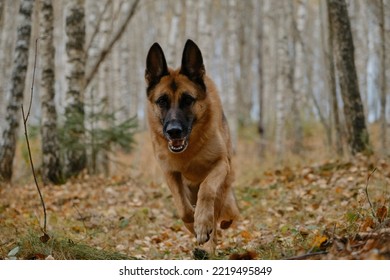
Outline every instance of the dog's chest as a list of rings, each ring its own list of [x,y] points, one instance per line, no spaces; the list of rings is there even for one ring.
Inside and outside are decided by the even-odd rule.
[[[199,158],[193,158],[181,157],[177,155],[173,156],[168,153],[158,153],[157,158],[160,165],[164,172],[177,172],[181,173],[184,178],[190,182],[197,184],[203,181],[207,176],[210,172],[213,167],[213,162],[202,159],[200,161]]]

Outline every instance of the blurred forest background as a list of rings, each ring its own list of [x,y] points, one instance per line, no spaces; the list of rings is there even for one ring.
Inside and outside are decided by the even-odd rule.
[[[217,83],[236,145],[240,134],[256,144],[252,156],[267,157],[282,163],[291,153],[303,157],[309,155],[346,155],[357,152],[348,144],[347,126],[340,89],[338,71],[335,65],[329,21],[327,2],[314,0],[280,1],[256,0],[235,1],[133,0],[77,0],[61,1],[1,0],[0,5],[0,103],[1,167],[3,180],[10,180],[13,168],[6,167],[15,147],[7,150],[6,146],[22,137],[20,105],[23,101],[27,111],[33,75],[35,56],[37,55],[34,91],[29,121],[30,133],[42,139],[43,167],[62,163],[66,174],[76,174],[86,166],[94,172],[107,170],[108,155],[116,144],[129,150],[136,123],[140,132],[147,128],[145,117],[145,84],[144,80],[145,58],[149,48],[156,40],[163,47],[169,66],[178,68],[185,40],[192,38],[202,50],[207,73]],[[386,71],[390,62],[390,4],[389,0],[358,0],[346,1],[354,46],[347,51],[354,54],[358,83],[358,90],[364,110],[364,122],[369,128],[369,150],[385,155],[388,151],[390,71]],[[43,170],[44,176],[55,182],[61,174],[49,174]],[[25,58],[24,66],[16,66]],[[70,166],[72,161],[81,166]]]
[[[193,39],[202,51],[206,72],[217,84],[231,130],[236,151],[233,161],[236,175],[235,190],[242,217],[235,226],[223,233],[216,258],[239,258],[236,253],[261,259],[310,258],[388,259],[390,255],[390,191],[389,131],[390,113],[390,0],[129,0],[0,0],[0,259],[114,259],[123,258],[152,259],[188,259],[196,241],[185,229],[173,205],[171,195],[155,162],[148,134],[145,113],[146,94],[144,76],[146,55],[153,42],[162,45],[169,67],[179,67],[186,39]],[[35,165],[36,176],[31,175],[30,151]],[[37,188],[41,181],[44,198],[38,199]],[[37,211],[42,205],[44,219]],[[28,141],[23,135],[27,128]]]

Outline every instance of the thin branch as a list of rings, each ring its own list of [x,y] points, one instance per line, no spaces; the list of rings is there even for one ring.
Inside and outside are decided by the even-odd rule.
[[[38,183],[32,158],[28,135],[27,128],[27,124],[28,116],[29,115],[25,116],[24,110],[22,105],[21,107],[23,119],[24,129],[25,135],[28,151],[30,163],[34,179],[37,190],[39,194],[43,210],[44,214],[44,223],[43,232],[46,233],[47,231],[47,218],[46,209],[43,197],[40,189]]]
[[[368,187],[369,181],[374,172],[378,169],[374,168],[372,172],[368,175],[365,189],[366,196],[370,206],[370,208],[372,212],[373,217],[377,218],[374,210],[373,205],[370,200],[368,192]]]
[[[31,150],[28,136],[27,123],[31,110],[33,96],[36,67],[38,48],[38,42],[39,38],[36,39],[34,64],[32,81],[30,99],[28,110],[27,114],[26,115],[22,104],[21,107],[22,115],[23,119],[24,131],[27,145],[30,164],[32,171],[32,172],[34,179],[35,185],[37,189],[40,199],[43,210],[44,216],[44,225],[42,229],[42,230],[44,234],[41,238],[41,241],[46,242],[51,238],[47,235],[47,217],[46,208],[42,193],[39,186],[32,158]]]
[[[118,40],[120,39],[124,32],[128,24],[133,17],[136,11],[136,9],[140,1],[141,0],[135,0],[126,18],[121,26],[117,31],[109,42],[104,46],[99,55],[97,60],[93,66],[91,68],[92,70],[88,73],[86,74],[85,85],[85,89],[89,84],[97,73],[101,63],[102,63],[113,47]]]
[[[23,121],[26,123],[30,115],[32,105],[33,95],[33,91],[35,79],[36,65],[37,61],[38,47],[38,42],[40,38],[38,37],[35,41],[35,52],[34,61],[33,72],[31,88],[30,90],[31,94],[28,110],[26,117],[23,116]],[[23,106],[22,109],[23,111]]]
[[[88,50],[90,49],[93,42],[95,38],[99,32],[100,25],[103,18],[103,16],[106,12],[108,8],[112,3],[112,0],[107,0],[104,6],[103,10],[99,15],[97,19],[97,22],[96,27],[93,32],[88,43],[87,44],[85,50],[85,55],[87,58],[88,54]]]

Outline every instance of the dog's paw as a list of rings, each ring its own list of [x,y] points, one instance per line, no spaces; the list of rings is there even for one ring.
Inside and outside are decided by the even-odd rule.
[[[205,243],[209,241],[213,232],[213,220],[201,223],[197,223],[195,220],[194,228],[197,241],[198,244],[200,245]]]

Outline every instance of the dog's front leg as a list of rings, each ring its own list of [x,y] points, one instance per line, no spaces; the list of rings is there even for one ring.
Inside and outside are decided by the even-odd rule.
[[[211,237],[211,242],[214,243],[215,236],[216,232],[215,207],[215,203],[216,197],[218,190],[224,182],[229,171],[229,166],[228,162],[220,159],[205,179],[201,184],[199,189],[197,202],[195,210],[195,215],[194,228],[198,244],[206,243]],[[212,246],[216,246],[213,243]]]
[[[181,173],[177,172],[170,172],[166,174],[166,180],[172,194],[174,201],[176,207],[178,211],[180,217],[189,231],[194,234],[194,229],[193,225],[194,221],[194,208],[191,204],[187,196],[185,188],[184,189]]]

